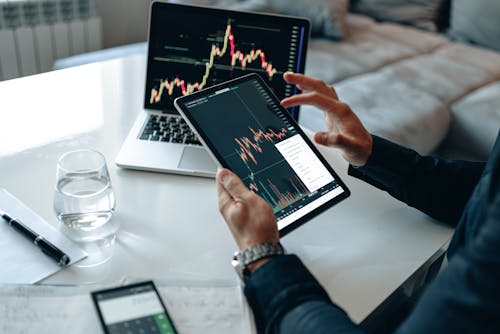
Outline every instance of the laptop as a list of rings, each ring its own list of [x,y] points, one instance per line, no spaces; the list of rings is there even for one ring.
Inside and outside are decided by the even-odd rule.
[[[225,81],[250,73],[257,73],[266,81],[280,99],[299,93],[297,88],[284,82],[282,75],[287,71],[303,73],[311,25],[307,19],[266,14],[242,12],[205,7],[159,2],[153,2],[151,6],[144,105],[114,161],[119,167],[142,170],[208,177],[215,177],[217,165],[173,106],[174,99]],[[294,119],[298,121],[299,107],[288,110]]]

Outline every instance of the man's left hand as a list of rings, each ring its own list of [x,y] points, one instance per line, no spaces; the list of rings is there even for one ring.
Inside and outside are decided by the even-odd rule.
[[[277,223],[273,211],[266,201],[258,195],[248,189],[244,184],[239,177],[227,169],[222,169],[217,172],[216,180],[217,184],[219,209],[227,224],[238,246],[242,250],[259,243],[279,243],[279,238]]]

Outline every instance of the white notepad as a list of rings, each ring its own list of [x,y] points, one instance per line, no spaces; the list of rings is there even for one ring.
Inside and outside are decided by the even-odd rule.
[[[53,274],[62,269],[54,260],[43,253],[33,243],[7,224],[4,220],[0,218],[0,266],[2,269],[0,272],[0,283],[33,284]],[[88,256],[80,247],[68,238],[7,191],[0,188],[0,209],[4,211],[14,218],[20,220],[25,225],[42,236],[63,251],[71,258],[70,265],[83,259]]]

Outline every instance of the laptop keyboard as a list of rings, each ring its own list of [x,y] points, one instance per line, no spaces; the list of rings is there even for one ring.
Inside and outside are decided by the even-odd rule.
[[[197,138],[183,118],[174,116],[162,115],[150,115],[146,124],[140,136],[141,141],[142,140],[177,143],[195,145],[201,145],[200,141]]]

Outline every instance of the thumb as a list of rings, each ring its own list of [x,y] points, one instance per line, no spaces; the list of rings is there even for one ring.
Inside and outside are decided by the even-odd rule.
[[[217,173],[216,177],[218,183],[222,185],[222,186],[233,199],[237,199],[237,198],[241,199],[246,193],[250,191],[241,180],[238,176],[228,169],[220,169]]]
[[[336,147],[340,146],[340,139],[338,135],[333,133],[327,132],[317,132],[314,137],[315,142],[317,143],[325,146]]]

